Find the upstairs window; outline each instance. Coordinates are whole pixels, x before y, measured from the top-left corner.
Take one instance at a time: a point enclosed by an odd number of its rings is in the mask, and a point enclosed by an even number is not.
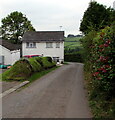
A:
[[[47,42],[46,44],[46,48],[53,48],[53,43],[51,42]]]
[[[29,43],[31,42],[27,42],[26,45],[27,48],[36,48],[36,43],[34,42]]]
[[[58,41],[56,44],[56,48],[60,48],[60,43]]]

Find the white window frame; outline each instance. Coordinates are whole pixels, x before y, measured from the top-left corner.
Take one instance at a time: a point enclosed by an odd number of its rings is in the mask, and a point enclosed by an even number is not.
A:
[[[56,42],[56,48],[60,48],[60,42]]]
[[[36,48],[36,43],[34,42],[26,42],[26,48]]]
[[[53,48],[53,43],[51,42],[46,42],[46,48]]]

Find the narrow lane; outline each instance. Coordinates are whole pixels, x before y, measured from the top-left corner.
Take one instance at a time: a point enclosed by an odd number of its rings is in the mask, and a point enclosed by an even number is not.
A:
[[[4,97],[2,103],[3,109],[2,107],[3,114],[3,118],[91,118],[91,115],[90,110],[88,106],[88,102],[86,96],[84,88],[83,79],[83,64],[75,63],[70,63],[69,65],[65,65],[48,74],[32,83],[31,85],[25,88],[20,91],[15,91],[15,92]]]

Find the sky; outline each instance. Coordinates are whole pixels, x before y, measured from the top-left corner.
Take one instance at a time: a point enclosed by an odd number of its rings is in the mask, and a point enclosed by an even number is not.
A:
[[[0,20],[5,17],[12,12],[16,11],[21,12],[30,20],[33,26],[36,30],[37,31],[65,31],[65,36],[69,35],[67,34],[72,34],[76,35],[80,33],[79,29],[81,20],[85,11],[87,10],[89,3],[92,0],[0,0]],[[95,0],[99,3],[104,5],[108,7],[113,7],[113,4],[114,0]],[[0,21],[0,25],[1,27],[1,23]]]

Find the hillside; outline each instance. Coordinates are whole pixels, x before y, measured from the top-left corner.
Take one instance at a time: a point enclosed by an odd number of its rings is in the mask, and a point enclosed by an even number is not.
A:
[[[79,41],[81,37],[69,37],[64,39],[65,41],[64,46],[65,48],[74,49],[77,47],[81,47],[81,45],[80,41]]]

